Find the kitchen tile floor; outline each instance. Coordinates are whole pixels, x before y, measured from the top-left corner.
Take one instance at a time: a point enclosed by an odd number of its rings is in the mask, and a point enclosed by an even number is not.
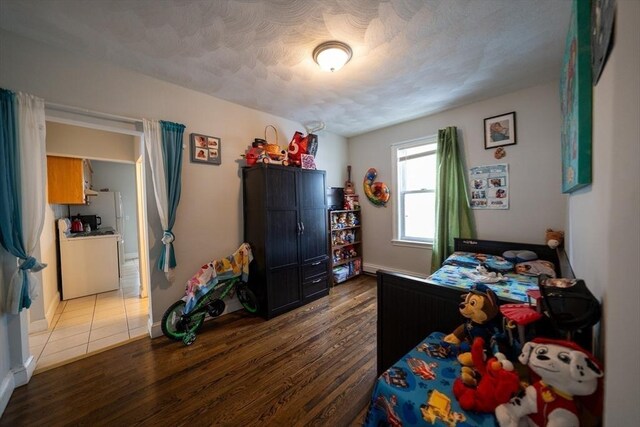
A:
[[[123,267],[123,276],[120,280],[120,289],[114,291],[60,302],[53,319],[52,325],[48,331],[29,334],[30,353],[37,358],[36,372],[70,361],[86,354],[122,343],[148,334],[147,326],[148,298],[138,298],[139,278],[138,259],[126,261]]]

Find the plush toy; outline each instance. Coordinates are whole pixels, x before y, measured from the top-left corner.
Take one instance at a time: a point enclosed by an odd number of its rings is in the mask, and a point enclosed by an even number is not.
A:
[[[346,213],[340,213],[338,219],[337,228],[340,229],[347,227],[347,217]]]
[[[489,343],[492,336],[499,331],[499,322],[497,318],[500,311],[497,296],[489,287],[483,284],[475,284],[470,290],[470,292],[462,295],[463,301],[459,306],[459,311],[466,319],[465,323],[456,328],[451,334],[445,336],[444,341],[449,343],[458,345],[464,342],[472,343],[476,337],[482,337],[485,343]],[[464,365],[468,365],[472,364],[472,356],[468,353],[463,353],[458,356],[458,360]]]
[[[545,241],[548,246],[552,249],[563,246],[564,232],[562,231],[555,231],[549,228],[545,232]]]
[[[471,351],[474,368],[463,366],[461,377],[456,379],[453,385],[453,393],[458,400],[462,409],[488,413],[493,412],[498,405],[508,402],[512,397],[516,395],[520,388],[518,375],[514,371],[513,364],[500,353],[489,359],[485,364],[484,357],[484,340],[479,337],[474,339]],[[470,386],[469,377],[473,380]]]
[[[510,402],[498,406],[495,411],[500,427],[516,427],[522,424],[542,426],[579,426],[579,421],[577,407],[573,396],[590,396],[598,389],[603,372],[598,361],[587,351],[570,341],[537,338],[526,343],[519,357],[521,363],[527,365],[541,379],[526,388],[524,396],[512,398]]]

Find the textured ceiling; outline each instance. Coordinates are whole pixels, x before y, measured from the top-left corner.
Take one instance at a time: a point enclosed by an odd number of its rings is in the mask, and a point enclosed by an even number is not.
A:
[[[556,0],[226,0],[0,0],[0,27],[12,32],[224,99],[304,123],[324,121],[328,130],[347,137],[558,78],[570,10],[570,0]],[[349,44],[353,50],[353,59],[340,72],[328,73],[320,70],[311,57],[313,49],[321,42],[335,39]]]

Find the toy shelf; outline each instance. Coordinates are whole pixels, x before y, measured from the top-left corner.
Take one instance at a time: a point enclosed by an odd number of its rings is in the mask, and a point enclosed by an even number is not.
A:
[[[337,210],[329,211],[330,239],[331,250],[330,254],[333,283],[337,284],[358,276],[362,273],[362,244],[361,221],[361,211],[357,209],[355,210]]]

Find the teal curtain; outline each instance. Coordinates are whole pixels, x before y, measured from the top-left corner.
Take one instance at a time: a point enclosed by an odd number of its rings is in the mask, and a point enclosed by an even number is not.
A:
[[[4,89],[0,89],[0,245],[7,251],[21,260],[17,274],[7,286],[0,286],[0,296],[7,298],[6,306],[11,308],[7,311],[15,312],[20,311],[24,308],[29,308],[31,304],[29,272],[37,272],[46,266],[28,254],[23,235],[21,190],[22,192],[20,151],[18,119],[18,107],[15,93]]]
[[[436,216],[435,233],[432,253],[431,268],[432,272],[438,269],[446,258],[453,252],[454,238],[458,237],[465,238],[475,238],[475,231],[472,214],[470,209],[464,167],[459,152],[456,127],[448,127],[438,131],[436,159]]]
[[[185,126],[181,124],[164,121],[160,121],[161,131],[163,160],[167,191],[168,213],[168,224],[162,239],[163,243],[169,243],[169,251],[162,250],[158,262],[158,268],[166,272],[165,268],[166,262],[171,270],[177,265],[173,245],[176,236],[171,232],[175,222],[177,210],[181,194],[181,174],[183,150],[183,137]]]

